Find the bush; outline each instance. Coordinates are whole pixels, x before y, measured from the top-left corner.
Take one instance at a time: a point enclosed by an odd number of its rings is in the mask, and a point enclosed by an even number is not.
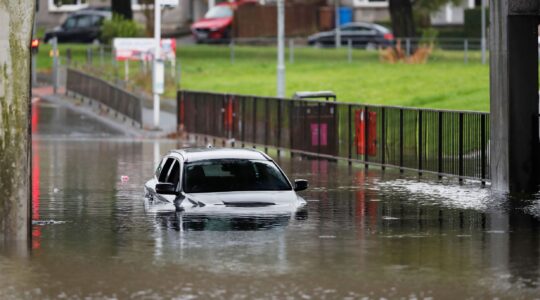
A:
[[[118,15],[114,15],[112,19],[104,21],[102,28],[102,41],[105,43],[110,44],[113,38],[118,37],[138,37],[142,36],[143,32],[143,28],[136,22],[132,20],[125,19],[124,17]]]
[[[481,38],[481,20],[482,8],[475,8],[473,9],[469,9],[465,10],[464,15],[465,30],[465,34],[467,38]],[[486,13],[486,24],[489,24],[489,10]]]

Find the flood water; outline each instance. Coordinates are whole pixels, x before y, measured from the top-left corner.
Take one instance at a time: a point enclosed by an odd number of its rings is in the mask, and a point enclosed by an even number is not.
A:
[[[476,181],[460,185],[454,180],[441,180],[388,170],[384,172],[374,168],[367,170],[361,165],[349,166],[345,164],[286,156],[276,159],[291,179],[304,178],[310,180],[310,189],[300,194],[308,201],[307,212],[284,217],[227,218],[223,217],[188,217],[176,212],[159,212],[143,200],[143,183],[152,176],[156,159],[171,149],[185,146],[185,142],[129,139],[86,118],[46,103],[35,106],[33,155],[33,239],[30,250],[4,245],[0,247],[0,299],[38,298],[201,299],[323,299],[396,298],[419,299],[494,298],[538,298],[540,294],[540,204],[536,199],[514,201],[492,195]]]

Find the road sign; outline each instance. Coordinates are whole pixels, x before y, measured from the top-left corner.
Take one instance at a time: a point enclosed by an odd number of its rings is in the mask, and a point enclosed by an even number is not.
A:
[[[152,60],[155,49],[154,38],[115,38],[113,41],[113,45],[115,52],[116,60],[120,61],[129,60],[141,60],[148,61]],[[161,39],[161,44],[160,59],[175,61],[176,57],[176,41],[173,39]]]

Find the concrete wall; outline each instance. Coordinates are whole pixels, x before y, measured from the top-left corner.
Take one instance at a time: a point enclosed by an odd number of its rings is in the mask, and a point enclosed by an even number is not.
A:
[[[29,111],[30,93],[30,55],[29,50],[34,13],[34,0],[0,0],[0,240],[25,240],[29,238],[31,216],[30,215],[30,160],[29,125],[30,115]]]

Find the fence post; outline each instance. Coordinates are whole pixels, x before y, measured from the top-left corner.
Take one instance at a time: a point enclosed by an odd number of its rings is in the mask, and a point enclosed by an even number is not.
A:
[[[253,148],[256,148],[257,140],[257,99],[253,97],[252,96],[253,102],[253,122],[252,126],[253,130],[253,138],[252,142],[253,144]]]
[[[278,102],[277,129],[277,154],[279,158],[281,151],[281,149],[280,151],[281,145],[282,125],[282,99],[279,99],[277,100]]]
[[[410,38],[406,38],[406,57],[409,57],[411,54],[411,42]]]
[[[265,131],[264,135],[265,137],[265,145],[264,147],[265,153],[268,153],[269,137],[269,130],[270,122],[270,118],[267,114],[267,116],[265,119]],[[269,100],[267,97],[265,100],[265,113],[268,114],[269,112]]]
[[[481,176],[483,186],[485,184],[486,172],[486,120],[486,115],[482,114],[481,117]]]
[[[241,137],[242,143],[241,147],[244,148],[245,146],[245,129],[246,125],[245,120],[245,112],[246,100],[247,102],[246,97],[242,97],[241,116]]]
[[[385,170],[386,158],[386,108],[382,106],[381,113],[381,166],[382,170]]]
[[[352,147],[353,143],[352,124],[352,105],[350,104],[348,104],[348,132],[349,136],[348,143],[348,156],[349,160],[347,164],[352,165]]]
[[[459,122],[458,135],[459,133],[458,140],[458,169],[459,181],[462,182],[463,180],[462,176],[464,175],[464,159],[463,161],[464,143],[463,138],[464,132],[463,134],[464,129],[463,118],[463,114],[461,111],[459,114]]]
[[[87,48],[87,62],[86,60],[87,65],[92,65],[92,58],[93,52],[93,48]]]
[[[71,65],[72,54],[71,49],[72,48],[68,48],[67,50],[66,48],[66,65],[69,66]]]
[[[418,163],[419,175],[422,175],[423,161],[423,111],[419,109],[418,114],[418,135],[419,133],[418,140]]]
[[[104,46],[102,45],[100,45],[100,65],[103,65],[104,63]]]
[[[352,40],[350,39],[348,39],[348,63],[352,63]]]
[[[53,89],[53,93],[55,94],[57,93],[58,85],[58,75],[59,71],[58,56],[58,39],[59,38],[55,37],[52,39],[53,63],[52,73]]]
[[[467,64],[468,64],[468,50],[469,46],[468,39],[465,39],[464,42],[464,63]]]
[[[294,40],[292,37],[290,40],[289,38],[289,60],[291,64],[294,63],[294,51],[295,47]]]
[[[317,122],[318,123],[317,130],[317,152],[320,156],[321,152],[321,109],[322,107],[320,102],[318,103]],[[305,121],[305,118],[304,119]]]
[[[295,100],[290,100],[289,103],[289,129],[290,147],[290,151],[291,159],[294,155],[293,152],[294,146],[293,148],[294,142],[293,124],[292,120],[293,122],[294,111],[293,113],[294,105]]]
[[[235,60],[235,52],[234,45],[235,47],[234,41],[235,40],[231,38],[231,41],[229,45],[230,51],[230,60],[231,64],[234,64]]]
[[[442,178],[443,168],[443,113],[441,110],[438,114],[438,167],[439,179]]]
[[[400,172],[403,173],[404,157],[403,153],[404,149],[404,144],[403,146],[404,140],[404,135],[403,137],[404,131],[404,123],[403,125],[404,119],[404,113],[402,107],[399,111],[400,126],[399,127],[399,137],[400,149],[399,153],[400,167]]]
[[[369,110],[368,106],[365,106],[364,109],[364,165],[366,169],[368,168],[369,154]]]

